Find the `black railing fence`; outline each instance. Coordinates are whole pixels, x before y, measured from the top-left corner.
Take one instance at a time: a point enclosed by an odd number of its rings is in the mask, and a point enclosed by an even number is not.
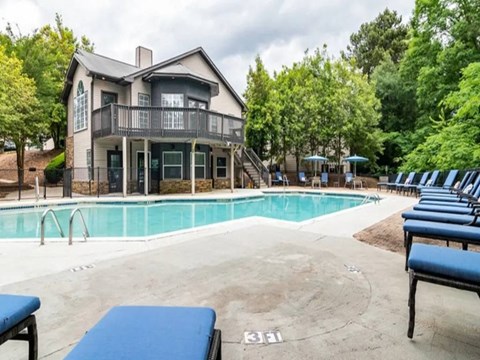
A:
[[[212,111],[195,108],[175,108],[130,106],[115,104],[110,104],[97,109],[92,112],[92,129],[94,138],[99,138],[107,136],[148,137],[201,138],[236,143],[244,143],[244,119]]]

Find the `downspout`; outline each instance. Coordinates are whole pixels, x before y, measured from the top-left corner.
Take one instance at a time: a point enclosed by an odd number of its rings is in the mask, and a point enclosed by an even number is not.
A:
[[[94,145],[93,128],[92,117],[94,106],[94,83],[95,75],[92,75],[91,88],[91,100],[90,105],[91,103],[91,111],[89,112],[90,120],[91,141],[91,147],[90,152],[91,160],[90,162],[92,178],[93,179],[95,178],[93,169],[95,168],[94,157]],[[100,186],[98,182],[97,186],[97,190]],[[88,180],[91,181],[91,179]]]

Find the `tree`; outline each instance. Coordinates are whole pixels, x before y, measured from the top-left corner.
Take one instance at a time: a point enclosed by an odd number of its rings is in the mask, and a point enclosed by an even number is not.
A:
[[[351,45],[347,46],[346,58],[355,58],[357,62],[357,66],[361,69],[363,73],[370,77],[376,67],[385,59],[386,55],[392,60],[394,64],[398,64],[402,58],[407,47],[406,38],[408,30],[408,26],[402,24],[402,17],[397,15],[396,11],[391,11],[387,8],[371,22],[362,24],[358,32],[351,35],[350,40]]]
[[[250,65],[247,77],[247,87],[244,94],[246,101],[247,108],[246,121],[246,141],[248,146],[253,148],[260,158],[264,160],[268,147],[276,135],[275,128],[273,120],[268,111],[268,104],[270,100],[273,82],[271,78],[266,70],[260,57],[257,55],[255,59],[255,70]]]
[[[455,112],[445,110],[443,105],[446,98],[458,91],[462,69],[468,67],[471,63],[480,61],[480,8],[478,0],[447,0],[421,1],[417,0],[412,21],[412,36],[407,53],[401,65],[400,70],[405,81],[415,95],[416,107],[416,119],[415,130],[410,139],[409,148],[419,146],[415,151],[416,157],[421,157],[424,152],[433,150],[433,148],[426,148],[427,144],[437,144],[445,139],[445,133],[457,137],[459,141],[471,142],[466,138],[457,136],[460,128],[459,124],[450,123],[454,120]],[[413,164],[411,155],[407,160],[406,164]],[[463,144],[458,144],[456,151],[461,148]],[[438,122],[445,125],[437,126]]]
[[[46,25],[30,35],[16,35],[12,30],[11,26],[7,27],[3,42],[9,44],[10,52],[23,61],[23,72],[36,81],[36,95],[40,104],[41,110],[38,114],[38,121],[45,123],[46,136],[52,136],[56,149],[60,146],[61,139],[65,136],[66,128],[66,114],[65,107],[60,101],[64,78],[69,62],[76,48],[81,48],[87,51],[93,51],[93,46],[88,39],[84,36],[79,40],[75,37],[72,30],[64,26],[61,16],[56,13],[55,26]],[[35,140],[40,134],[36,134],[35,138],[29,140]]]
[[[7,139],[14,141],[16,146],[17,158],[17,165],[19,170],[24,169],[24,151],[27,140],[34,137],[43,130],[43,123],[36,121],[39,109],[39,104],[35,95],[36,93],[35,82],[23,73],[23,65],[21,61],[14,56],[8,56],[4,47],[0,45],[0,134]],[[19,172],[19,181],[23,181],[23,173]]]
[[[436,131],[430,136],[411,153],[407,157],[402,169],[414,169],[420,171],[435,168],[445,170],[453,168],[477,168],[480,158],[480,61],[471,64],[462,71],[463,76],[458,90],[449,94],[441,104],[444,111],[453,115],[449,121],[443,113],[437,121],[432,121],[432,128]]]

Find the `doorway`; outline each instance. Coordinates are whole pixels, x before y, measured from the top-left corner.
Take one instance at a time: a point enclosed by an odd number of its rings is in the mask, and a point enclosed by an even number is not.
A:
[[[107,169],[109,188],[109,192],[112,193],[119,192],[123,192],[123,179],[122,156],[122,151],[114,150],[107,150]]]
[[[143,195],[145,188],[145,159],[144,152],[142,151],[138,151],[137,154],[137,188],[139,193]],[[150,192],[151,186],[151,179],[150,175],[151,163],[151,154],[149,151],[148,153],[147,174],[149,175],[149,179],[148,177],[149,183],[149,187],[148,192]]]

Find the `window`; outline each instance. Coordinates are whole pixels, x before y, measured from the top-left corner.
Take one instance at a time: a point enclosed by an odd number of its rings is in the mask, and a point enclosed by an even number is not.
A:
[[[206,102],[197,100],[189,99],[188,103],[188,107],[191,108],[197,108],[205,110],[207,109],[207,104]]]
[[[117,94],[115,93],[101,91],[101,106],[117,103]]]
[[[211,114],[210,116],[209,114],[210,128],[210,132],[215,133],[220,133],[221,131],[221,124],[222,118],[219,116]]]
[[[205,179],[205,153],[195,153],[195,178],[204,179]]]
[[[92,162],[91,153],[91,149],[87,149],[86,152],[86,162],[88,170],[88,179],[91,180],[92,180],[92,175],[93,177],[92,170]]]
[[[138,127],[141,128],[149,128],[149,111],[145,110],[140,110],[138,114]],[[138,96],[138,106],[143,107],[149,107],[150,105],[150,95],[141,93],[139,93]]]
[[[226,178],[227,172],[227,161],[226,157],[217,157],[216,162],[216,172],[217,178]]]
[[[183,111],[178,111],[171,109],[166,109],[164,115],[164,129],[184,129]],[[184,98],[183,94],[161,94],[161,101],[162,107],[173,108],[184,108]]]
[[[183,179],[182,169],[183,167],[183,156],[182,152],[176,151],[169,152],[163,152],[163,179]]]
[[[74,132],[76,132],[87,128],[88,110],[88,91],[84,91],[83,83],[81,80],[77,86],[77,95],[74,99],[73,109],[74,121]]]

